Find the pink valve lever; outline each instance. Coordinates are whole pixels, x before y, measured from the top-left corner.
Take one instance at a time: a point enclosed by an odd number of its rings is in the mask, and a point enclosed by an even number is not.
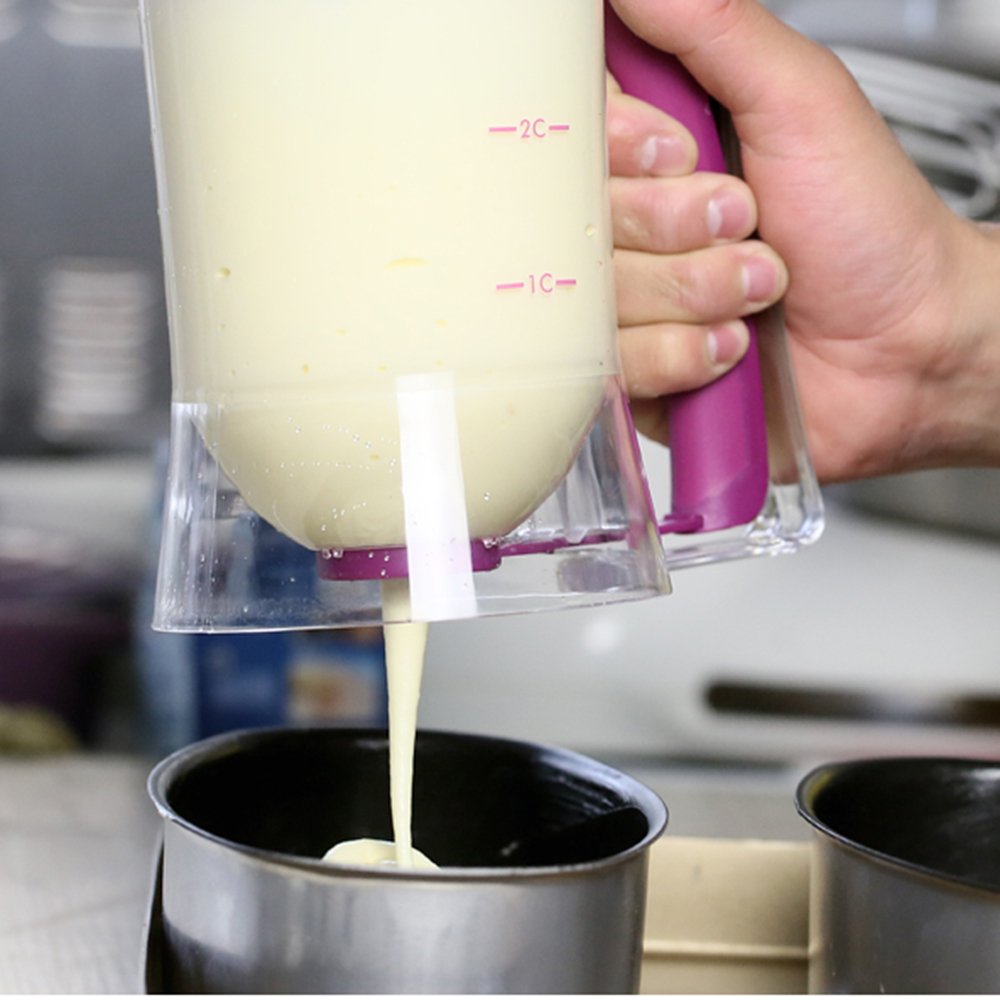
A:
[[[672,497],[671,513],[664,521],[665,530],[692,530],[679,525],[699,524],[696,531],[711,531],[748,523],[760,513],[767,495],[769,476],[764,398],[754,324],[750,322],[750,346],[744,358],[724,376],[699,390],[676,395],[669,402]],[[699,146],[698,170],[727,172],[727,165],[709,98],[678,61],[635,36],[605,2],[605,33],[607,66],[624,91],[666,111],[690,130]]]

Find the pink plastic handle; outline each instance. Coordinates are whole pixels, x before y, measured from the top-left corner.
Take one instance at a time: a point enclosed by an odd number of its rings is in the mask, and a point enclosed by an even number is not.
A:
[[[718,530],[750,522],[760,513],[767,495],[769,479],[765,409],[755,326],[750,322],[751,341],[746,356],[731,371],[704,388],[672,397],[669,406],[672,483],[672,508],[665,525],[700,523],[699,531]],[[678,61],[635,36],[616,15],[609,3],[605,3],[606,64],[624,91],[666,111],[690,130],[699,148],[698,170],[726,172],[727,165],[709,98]]]

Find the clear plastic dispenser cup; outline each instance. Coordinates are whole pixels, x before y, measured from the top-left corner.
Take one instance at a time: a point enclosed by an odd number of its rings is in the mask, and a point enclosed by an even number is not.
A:
[[[414,828],[420,842],[443,867],[435,871],[331,865],[319,860],[333,842],[389,829],[385,733],[344,730],[290,729],[227,734],[181,750],[158,766],[150,778],[150,792],[164,820],[164,847],[147,948],[146,972],[148,992],[469,994],[478,993],[630,993],[638,989],[649,848],[663,831],[668,813],[658,797],[634,779],[578,754],[533,744],[475,736],[422,731],[416,745]]]
[[[167,630],[288,629],[382,621],[381,581],[408,576],[412,617],[430,620],[606,603],[669,592],[668,568],[754,552],[785,551],[816,535],[820,514],[779,334],[769,338],[768,356],[751,351],[749,394],[739,377],[732,384],[747,407],[691,395],[676,423],[674,508],[658,521],[650,500],[618,367],[606,157],[604,20],[601,0],[427,0],[141,0],[170,317],[173,384],[171,451],[154,625]],[[731,486],[717,486],[736,462],[740,509],[727,507]],[[697,119],[708,106],[681,87],[676,92]]]

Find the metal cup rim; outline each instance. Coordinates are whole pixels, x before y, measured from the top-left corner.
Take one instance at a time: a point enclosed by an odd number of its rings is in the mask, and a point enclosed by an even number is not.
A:
[[[995,772],[1000,790],[1000,760],[994,760],[953,756],[905,756],[856,758],[818,765],[803,776],[796,789],[795,803],[798,814],[820,835],[852,853],[868,860],[955,890],[983,893],[993,896],[1000,896],[1000,886],[985,880],[958,874],[905,858],[862,842],[831,825],[819,816],[816,809],[819,796],[835,781],[850,780],[866,771],[883,770],[892,774],[919,768],[968,775],[983,770]]]
[[[490,883],[578,877],[602,869],[611,869],[645,852],[665,832],[670,812],[660,797],[640,781],[621,771],[581,753],[542,743],[445,730],[422,729],[417,733],[433,738],[498,745],[535,752],[551,760],[611,779],[614,784],[627,788],[649,823],[646,835],[627,849],[598,859],[565,865],[444,867],[433,870],[378,868],[363,865],[331,864],[318,859],[254,847],[209,832],[177,812],[168,800],[170,784],[193,766],[269,739],[325,734],[346,740],[387,740],[386,729],[361,729],[321,726],[274,726],[238,730],[208,737],[174,751],[154,766],[147,780],[147,791],[163,820],[258,865],[312,874],[328,882],[341,879],[382,881],[392,879],[410,882],[465,882]]]

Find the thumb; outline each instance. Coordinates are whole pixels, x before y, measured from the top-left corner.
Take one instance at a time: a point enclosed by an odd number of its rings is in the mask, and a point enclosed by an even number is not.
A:
[[[886,170],[886,156],[899,152],[890,131],[839,59],[827,48],[807,39],[769,12],[758,0],[610,0],[619,15],[632,32],[659,49],[676,55],[700,85],[730,111],[740,143],[744,172],[760,203],[760,233],[801,274],[807,251],[799,244],[803,226],[814,233],[851,228],[841,214],[845,205],[851,208],[859,233],[864,212],[883,217],[891,205],[903,210],[925,186],[916,169]]]
[[[612,0],[614,8],[633,32],[660,49],[676,55],[706,91],[722,103],[736,119],[744,114],[753,117],[788,114],[790,103],[810,104],[823,97],[826,104],[830,73],[824,73],[821,67],[836,60],[829,51],[785,25],[756,0]]]

